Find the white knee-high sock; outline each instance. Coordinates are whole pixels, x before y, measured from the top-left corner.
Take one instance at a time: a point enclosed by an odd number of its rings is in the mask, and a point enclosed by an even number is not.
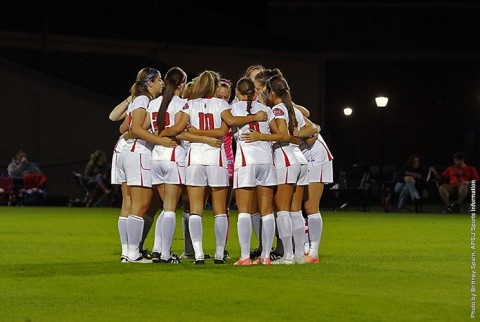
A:
[[[320,213],[316,213],[308,216],[309,231],[310,237],[310,244],[311,244],[310,248],[309,255],[313,257],[318,257],[318,252],[320,244],[321,237],[323,229],[323,222],[322,217]]]
[[[122,257],[126,257],[128,252],[128,242],[127,225],[128,217],[119,217],[118,222],[118,228],[122,249]]]
[[[262,223],[261,228],[262,226],[262,251],[261,256],[262,258],[266,258],[270,257],[270,251],[272,247],[273,243],[273,240],[275,236],[275,219],[273,215],[274,214],[270,214],[262,217],[261,216]]]
[[[239,213],[238,216],[237,229],[238,233],[238,237],[241,250],[241,254],[240,259],[245,260],[248,256],[249,258],[250,246],[251,234],[252,228],[251,215],[247,213]]]
[[[292,232],[292,222],[290,218],[290,215],[288,211],[277,211],[277,226],[278,232],[284,248],[284,253],[283,257],[289,259],[293,258]]]
[[[164,217],[164,211],[162,211],[159,215],[156,222],[155,229],[154,245],[152,251],[152,252],[161,253],[162,247],[162,239],[161,230],[162,224]]]
[[[251,220],[256,237],[260,245],[261,245],[262,241],[261,232],[262,232],[261,223],[262,222],[261,217],[259,212],[252,214],[251,219]]]
[[[183,220],[182,220],[184,236],[184,253],[187,254],[194,254],[194,251],[190,234],[189,227],[189,219],[190,213],[184,212],[183,215]]]
[[[215,258],[218,259],[223,259],[224,257],[225,243],[228,227],[228,222],[227,215],[225,214],[214,215],[214,228],[216,239],[216,247]]]
[[[127,255],[130,260],[135,260],[141,256],[139,247],[140,245],[143,229],[144,222],[143,218],[132,214],[128,216],[127,223],[127,227],[128,249],[128,255]]]
[[[292,224],[292,231],[294,246],[294,256],[297,258],[304,258],[304,239],[305,227],[305,223],[304,219],[302,215],[302,211],[298,211],[296,212],[290,212],[290,216]]]
[[[204,260],[203,246],[202,242],[203,234],[202,217],[197,214],[190,214],[189,219],[189,229],[196,260]]]
[[[162,244],[161,258],[167,260],[171,257],[170,255],[170,251],[172,244],[175,231],[176,221],[176,216],[175,212],[171,211],[165,211],[163,217],[164,217],[161,228]]]

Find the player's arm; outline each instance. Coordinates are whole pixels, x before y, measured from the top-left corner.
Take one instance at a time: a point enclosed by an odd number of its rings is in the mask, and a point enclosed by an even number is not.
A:
[[[132,113],[132,121],[130,129],[130,133],[133,137],[142,139],[159,145],[163,145],[168,147],[172,147],[176,146],[176,142],[175,142],[169,138],[163,138],[148,131],[143,127],[146,118],[149,119],[148,113],[145,109],[141,108],[136,108]]]
[[[112,121],[118,121],[124,119],[126,116],[126,112],[129,104],[134,99],[130,96],[123,101],[114,108],[109,115],[109,119]]]
[[[195,143],[204,143],[217,148],[221,147],[222,143],[222,140],[218,138],[214,137],[203,136],[195,135],[186,131],[183,131],[183,132],[177,135],[176,138],[179,139],[189,141]]]
[[[224,136],[228,133],[229,129],[229,128],[225,122],[222,122],[222,124],[220,128],[213,129],[207,130],[200,130],[192,126],[188,127],[188,132],[195,135],[200,136],[205,136],[217,138],[220,138]]]
[[[319,133],[319,130],[317,126],[306,117],[304,117],[305,123],[306,123],[301,129],[297,131],[296,129],[294,132],[294,136],[297,137],[303,138],[304,137],[310,137],[314,135]]]
[[[258,132],[254,130],[250,130],[250,132],[242,134],[241,138],[246,142],[266,141],[283,142],[289,142],[290,136],[287,125],[285,119],[272,119],[270,123],[269,123],[272,134],[267,134]]]
[[[161,131],[160,136],[165,137],[174,137],[183,132],[187,125],[189,121],[190,117],[187,113],[182,112],[178,112],[175,116],[175,124],[172,126]]]
[[[267,121],[268,117],[268,115],[266,112],[262,111],[257,112],[256,114],[244,116],[233,116],[230,109],[225,109],[227,110],[222,111],[221,115],[222,119],[227,125],[231,127],[234,126],[242,126],[251,122],[255,122],[256,121],[258,122]]]

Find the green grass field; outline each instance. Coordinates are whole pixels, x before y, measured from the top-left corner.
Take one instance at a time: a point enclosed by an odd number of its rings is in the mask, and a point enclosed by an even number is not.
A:
[[[204,267],[193,266],[190,260],[178,265],[159,265],[123,264],[119,263],[120,247],[117,229],[118,209],[0,207],[0,321],[463,321],[470,320],[470,299],[471,263],[470,234],[471,220],[468,215],[363,213],[357,212],[323,212],[324,230],[321,247],[321,263],[317,265],[254,267],[236,267],[232,265],[240,254],[236,232],[236,213],[232,214],[228,249],[233,257],[227,266],[214,265],[210,259]],[[214,254],[213,217],[207,214],[204,218],[204,248],[206,253]],[[182,253],[181,216],[177,216],[177,230],[172,251]],[[152,231],[145,245],[151,250],[153,242]]]

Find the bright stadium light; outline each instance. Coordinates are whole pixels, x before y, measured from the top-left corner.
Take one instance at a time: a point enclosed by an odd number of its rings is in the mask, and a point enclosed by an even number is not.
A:
[[[345,116],[351,116],[353,112],[353,109],[349,107],[345,107],[347,108],[344,108],[343,112]]]
[[[379,96],[381,97],[376,97],[375,99],[377,107],[380,108],[386,107],[388,103],[388,99],[387,97]]]

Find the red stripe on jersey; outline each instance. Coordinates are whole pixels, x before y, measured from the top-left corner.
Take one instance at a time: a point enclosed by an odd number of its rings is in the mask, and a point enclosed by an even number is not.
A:
[[[176,152],[175,151],[176,147],[174,147],[172,152],[171,159],[172,162],[175,162],[176,160],[175,156]]]
[[[140,170],[141,184],[142,188],[143,186],[143,177],[142,168],[143,170],[142,160],[141,153],[140,155]]]
[[[244,155],[242,147],[240,145],[240,150],[242,159],[242,163],[241,165],[242,167],[246,166],[246,164],[245,155]]]
[[[334,158],[332,157],[330,152],[326,145],[321,141],[319,141],[325,149],[327,153],[328,159],[330,161]]]
[[[280,148],[284,156],[285,162],[285,164],[287,167],[290,166],[290,163],[287,155],[281,146]]]
[[[289,170],[287,166],[285,180],[285,184],[288,184],[288,170]]]
[[[137,141],[137,139],[135,139],[134,142],[133,146],[132,144],[131,152],[134,152],[135,150],[136,145]]]
[[[188,159],[187,166],[190,166],[191,155],[191,151],[189,149],[188,155]]]
[[[219,159],[219,166],[222,167],[223,166],[222,155],[221,150],[220,148]]]

